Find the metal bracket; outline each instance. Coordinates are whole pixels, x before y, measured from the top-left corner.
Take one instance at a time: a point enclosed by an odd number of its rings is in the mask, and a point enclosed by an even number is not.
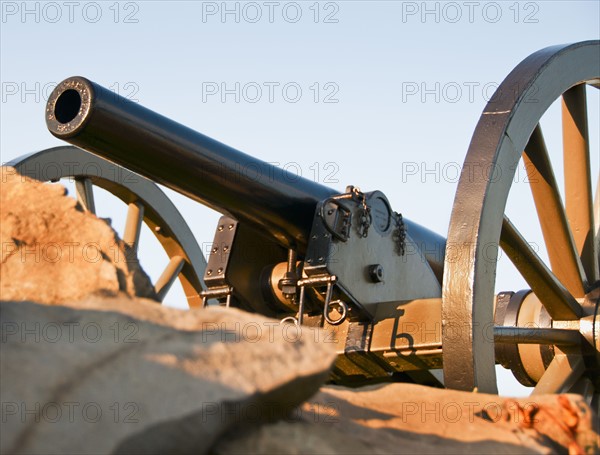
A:
[[[287,317],[282,320],[281,323],[288,322],[292,322],[298,325],[302,325],[304,313],[305,293],[306,287],[313,288],[326,285],[327,287],[324,309],[324,316],[327,321],[328,319],[327,312],[330,304],[333,291],[333,285],[337,282],[337,277],[333,275],[324,274],[326,275],[318,275],[298,280],[297,285],[299,289],[298,308],[298,312],[296,317]],[[346,316],[347,312],[347,305],[346,310],[339,322],[334,321],[334,325],[341,323]]]
[[[226,299],[224,305],[229,308],[231,301],[231,297],[233,289],[226,277],[229,263],[230,255],[238,224],[237,220],[227,216],[222,216],[219,221],[209,256],[204,278],[207,289],[201,292],[202,302],[203,307],[207,306],[207,302],[209,298]]]
[[[303,279],[298,281],[298,286],[300,290],[299,303],[298,323],[301,324],[303,316],[305,292],[305,287],[310,287],[312,288],[326,286],[325,300],[323,310],[323,318],[331,325],[339,325],[346,319],[348,312],[348,305],[344,302],[340,300],[332,301],[333,287],[337,281],[337,277],[334,275],[319,275]],[[328,314],[332,305],[339,305],[342,309],[341,317],[336,320],[331,319]]]
[[[320,208],[320,215],[326,228],[333,237],[341,241],[345,242],[349,239],[350,232],[352,213],[349,209],[342,204],[338,198],[329,198],[323,202]]]
[[[207,299],[212,298],[220,299],[224,297],[226,298],[225,306],[229,308],[231,301],[231,295],[233,291],[233,287],[229,286],[224,286],[220,287],[210,288],[201,292],[200,295],[202,298],[202,307],[207,307]]]

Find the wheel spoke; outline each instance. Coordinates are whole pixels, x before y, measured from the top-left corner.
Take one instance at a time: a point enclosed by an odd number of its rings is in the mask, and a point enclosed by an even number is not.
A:
[[[531,395],[536,395],[552,393],[560,393],[571,388],[579,379],[585,370],[584,360],[580,355],[572,354],[558,353],[554,358],[545,372],[538,382]]]
[[[160,301],[163,301],[167,293],[174,282],[177,278],[182,269],[185,264],[185,259],[180,256],[173,256],[165,269],[157,281],[155,287],[155,291]]]
[[[526,147],[523,157],[530,185],[553,273],[574,297],[584,297],[584,287],[585,273],[581,263],[578,251],[575,246],[552,167],[548,154],[540,125],[538,123]]]
[[[494,341],[497,343],[537,344],[568,346],[579,345],[581,341],[581,336],[579,332],[575,330],[565,329],[543,328],[530,328],[502,326],[496,326],[494,329]]]
[[[93,186],[90,178],[86,177],[81,178],[76,178],[75,181],[76,194],[78,202],[82,205],[85,210],[93,214],[96,214],[95,204],[93,192]]]
[[[600,179],[598,179],[596,187],[596,192],[594,206],[594,223],[596,231],[595,232],[595,247],[596,265],[600,271]],[[596,280],[600,280],[600,274],[594,278],[596,278]]]
[[[563,148],[564,158],[565,192],[565,201],[567,217],[572,227],[575,244],[589,282],[593,282],[598,276],[598,265],[594,251],[593,208],[587,115],[586,94],[586,84],[579,84],[566,91],[562,97]]]
[[[137,249],[144,215],[144,206],[138,202],[133,202],[128,205],[128,210],[125,228],[123,238],[124,242],[134,249]]]
[[[579,318],[582,312],[579,304],[548,268],[505,215],[503,222],[500,242],[501,246],[516,267],[554,320],[570,320]]]

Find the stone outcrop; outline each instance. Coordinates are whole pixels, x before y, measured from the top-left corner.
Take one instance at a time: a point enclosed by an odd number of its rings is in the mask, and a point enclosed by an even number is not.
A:
[[[155,298],[154,290],[147,276],[140,267],[135,253],[119,239],[116,233],[106,222],[83,210],[74,198],[65,197],[65,187],[58,183],[43,183],[18,174],[14,168],[2,167],[0,199],[0,241],[2,245],[0,269],[0,299],[5,300],[31,300],[50,303],[59,303],[83,298],[92,293],[115,295],[120,292],[133,296]]]
[[[78,309],[61,306],[47,306],[26,302],[2,302],[0,309],[2,336],[0,371],[3,427],[0,445],[1,453],[205,453],[227,429],[243,427],[281,418],[315,393],[327,377],[335,356],[331,345],[319,342],[319,332],[307,329],[300,331],[292,326],[234,309],[216,308],[186,311],[162,307],[151,301],[97,298],[72,304]]]
[[[517,399],[509,399],[492,395],[436,389],[418,385],[397,383],[371,386],[355,389],[332,386],[324,386],[317,395],[295,410],[291,419],[229,435],[216,446],[215,452],[222,455],[249,453],[273,453],[290,454],[313,453],[325,454],[456,453],[514,453],[598,453],[598,436],[593,427],[593,415],[580,395],[548,395]]]

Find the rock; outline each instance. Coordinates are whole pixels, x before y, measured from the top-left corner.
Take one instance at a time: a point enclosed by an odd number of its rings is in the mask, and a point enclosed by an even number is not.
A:
[[[1,453],[205,453],[226,430],[281,418],[313,394],[327,378],[335,356],[332,345],[319,341],[320,331],[304,329],[299,333],[296,327],[234,309],[216,308],[185,311],[163,307],[147,300],[93,297],[85,301],[64,306],[49,306],[26,302],[0,302],[0,320],[2,331],[0,366],[2,414]]]
[[[130,296],[157,298],[149,279],[140,267],[135,253],[118,238],[115,232],[106,222],[83,210],[74,198],[66,197],[66,188],[60,184],[43,183],[18,174],[14,168],[2,167],[0,190],[0,241],[2,245],[0,272],[1,276],[0,291],[3,300],[31,300],[56,304],[79,299],[93,293],[112,295],[122,292]]]
[[[296,421],[281,421],[271,424],[233,431],[223,436],[211,451],[215,455],[277,454],[282,455],[306,455],[310,454],[329,455],[361,455],[382,453],[378,451],[377,434],[372,432],[373,441],[364,442],[335,428],[333,428],[308,421],[300,420]],[[401,453],[401,449],[397,447],[392,451],[382,452],[388,454],[394,454]]]
[[[523,399],[509,399],[491,395],[436,389],[418,385],[396,383],[352,389],[335,386],[326,386],[314,397],[293,413],[294,420],[267,425],[225,435],[214,448],[214,452],[221,455],[231,455],[241,453],[324,454],[371,453],[378,454],[401,453],[558,453],[598,453],[598,434],[594,431],[591,410],[579,395],[551,395],[531,397]]]

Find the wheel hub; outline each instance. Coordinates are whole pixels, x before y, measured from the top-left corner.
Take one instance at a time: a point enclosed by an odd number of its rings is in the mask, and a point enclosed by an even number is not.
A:
[[[591,380],[597,389],[600,385],[600,287],[596,287],[593,291],[589,292],[582,303],[583,315],[580,319],[553,321],[542,303],[530,289],[517,292],[503,292],[498,295],[495,312],[495,350],[496,362],[511,370],[516,379],[522,384],[529,387],[535,387],[558,353],[566,353],[581,355],[584,361],[585,376]]]

